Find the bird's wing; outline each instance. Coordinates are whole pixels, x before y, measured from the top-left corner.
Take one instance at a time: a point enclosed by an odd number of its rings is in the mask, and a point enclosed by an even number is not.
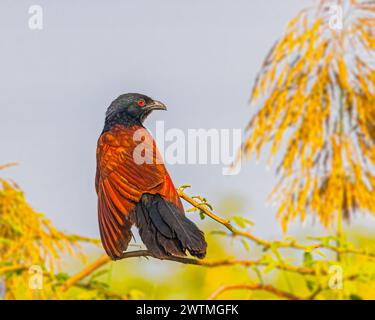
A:
[[[119,259],[126,249],[131,238],[131,227],[134,221],[133,215],[135,206],[139,201],[144,193],[159,194],[164,198],[176,204],[183,215],[183,207],[173,184],[167,172],[150,134],[143,127],[127,128],[120,126],[115,126],[110,131],[103,133],[99,139],[97,149],[97,160],[96,189],[98,196],[98,208],[100,232],[103,245],[108,255],[113,259]],[[134,135],[136,130],[142,130],[143,141],[134,141]],[[137,158],[141,155],[143,163]],[[145,152],[141,152],[143,147]]]

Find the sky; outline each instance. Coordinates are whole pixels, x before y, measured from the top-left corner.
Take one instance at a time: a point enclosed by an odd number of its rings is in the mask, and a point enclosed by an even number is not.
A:
[[[177,1],[173,0],[109,1],[44,1],[2,0],[0,6],[0,107],[0,131],[1,141],[0,164],[17,161],[20,166],[1,172],[2,176],[14,179],[24,190],[27,198],[36,210],[43,212],[60,228],[69,232],[98,237],[96,198],[94,186],[96,143],[103,126],[106,108],[118,95],[128,92],[141,92],[168,105],[168,111],[151,114],[145,125],[153,131],[156,121],[164,120],[165,129],[178,128],[185,132],[189,129],[244,129],[254,110],[247,103],[254,80],[265,56],[272,45],[281,35],[288,21],[302,8],[311,4],[313,0],[237,0]],[[277,180],[274,167],[267,169],[264,162],[243,162],[240,175],[224,176],[220,165],[167,165],[176,186],[187,184],[192,186],[188,193],[206,196],[214,206],[224,208],[227,200],[233,197],[243,204],[232,215],[243,215],[255,221],[257,233],[268,238],[281,235],[281,228],[276,222],[275,209],[266,205],[266,199]],[[38,4],[43,10],[43,30],[29,30],[29,7]],[[359,216],[353,224],[375,226],[374,219]],[[295,222],[290,232],[299,232],[301,225]]]

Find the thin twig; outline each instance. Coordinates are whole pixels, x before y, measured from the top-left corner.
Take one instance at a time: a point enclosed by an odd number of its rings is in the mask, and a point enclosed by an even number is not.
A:
[[[0,170],[3,170],[8,168],[13,167],[18,165],[18,163],[6,163],[8,164],[0,165]]]
[[[312,293],[307,299],[310,300],[315,300],[316,297],[321,293],[328,290],[332,290],[332,289],[329,285],[323,286],[319,285]],[[343,281],[353,281],[358,279],[360,275],[358,274],[354,274],[343,278]]]
[[[235,236],[241,236],[249,239],[262,246],[266,249],[270,248],[273,244],[279,248],[290,248],[301,249],[310,251],[316,248],[323,248],[330,249],[334,251],[339,248],[324,246],[322,244],[310,245],[302,245],[298,244],[293,241],[289,242],[272,242],[259,238],[248,232],[240,230],[234,227],[229,220],[223,219],[212,212],[205,206],[199,203],[187,195],[180,189],[177,190],[180,197],[195,207],[203,211],[209,217],[226,227]],[[196,265],[207,267],[215,267],[232,265],[255,266],[267,266],[266,262],[259,260],[235,260],[227,259],[215,261],[197,260],[198,259],[171,256],[163,260],[172,261],[185,264]],[[111,261],[107,255],[103,255],[98,259],[75,275],[73,276],[62,285],[61,290],[65,291],[104,265]],[[274,266],[276,269],[294,272],[304,275],[317,275],[317,271],[315,269],[304,267],[291,265],[283,263],[279,263]],[[136,251],[125,252],[121,258],[122,259],[138,257],[152,257],[157,259],[148,250],[140,250]],[[364,254],[348,249],[339,249],[342,250],[347,250],[347,253]],[[327,274],[322,269],[319,274]]]
[[[98,259],[93,262],[93,263],[86,267],[78,273],[73,276],[70,278],[62,285],[61,290],[63,292],[67,290],[86,277],[110,261],[109,257],[107,255],[103,255]]]
[[[74,234],[70,234],[72,235],[67,235],[66,237],[69,241],[78,242],[84,242],[93,244],[98,245],[101,243],[101,240],[96,238],[86,237]]]
[[[0,268],[0,275],[3,274],[16,271],[25,269],[25,266],[19,265],[15,265],[11,266],[7,266],[2,268]]]
[[[255,291],[260,290],[269,292],[279,297],[285,298],[291,300],[301,300],[305,299],[297,296],[285,291],[276,288],[271,285],[267,284],[263,284],[257,283],[259,284],[238,284],[226,285],[222,286],[212,294],[209,298],[209,300],[213,300],[216,299],[222,294],[227,291],[236,290],[248,290]]]
[[[250,266],[267,266],[266,262],[259,260],[248,260],[226,259],[213,261],[201,260],[190,258],[172,256],[162,259],[155,257],[147,250],[141,250],[137,251],[132,251],[124,253],[121,259],[140,257],[147,257],[176,262],[184,264],[194,265],[211,268],[215,267],[240,265],[249,267]],[[65,291],[98,269],[111,261],[107,255],[103,255],[98,259],[65,282],[61,288],[62,291]],[[285,264],[276,264],[274,267],[281,270],[293,272],[306,275],[315,275],[318,273],[314,270],[315,269]]]
[[[308,245],[297,244],[294,240],[290,241],[273,241],[273,242],[262,239],[252,234],[252,233],[241,230],[233,226],[229,220],[221,218],[208,209],[208,207],[196,201],[185,193],[182,189],[178,189],[178,193],[180,197],[193,206],[201,210],[203,213],[224,226],[231,232],[233,236],[239,236],[244,237],[251,240],[261,246],[265,249],[269,249],[272,245],[278,248],[289,248],[298,249],[306,251],[311,251],[315,249],[326,249],[340,253],[348,253],[367,256],[368,257],[375,258],[375,252],[367,252],[366,250],[352,249],[341,247],[339,248],[334,246],[326,245],[320,243]]]
[[[129,300],[129,294],[122,294],[111,291],[104,288],[98,288],[92,284],[90,283],[77,283],[73,285],[78,288],[80,288],[86,290],[95,290],[101,294],[107,299],[124,300]]]

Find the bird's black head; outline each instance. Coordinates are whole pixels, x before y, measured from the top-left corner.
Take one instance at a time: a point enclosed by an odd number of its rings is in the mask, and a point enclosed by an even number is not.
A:
[[[158,101],[152,99],[148,96],[136,93],[128,93],[120,96],[112,102],[106,112],[105,131],[111,127],[116,124],[122,124],[126,126],[129,126],[137,124],[141,125],[148,115],[154,110],[166,110],[166,106],[162,103]]]

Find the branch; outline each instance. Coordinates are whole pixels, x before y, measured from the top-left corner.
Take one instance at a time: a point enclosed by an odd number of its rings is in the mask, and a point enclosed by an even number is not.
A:
[[[124,259],[138,257],[149,257],[161,260],[171,261],[184,264],[200,266],[210,268],[225,266],[231,266],[240,265],[249,267],[250,266],[258,266],[263,267],[268,265],[267,263],[261,260],[245,260],[231,259],[215,260],[211,261],[194,259],[195,258],[190,258],[171,256],[163,259],[153,256],[148,250],[135,251],[125,252],[121,258]],[[107,263],[111,262],[110,258],[105,254],[78,273],[70,278],[62,285],[61,290],[65,291]],[[286,271],[295,272],[304,275],[317,275],[318,273],[315,269],[285,264],[286,263],[281,263],[274,265],[274,268]],[[322,275],[327,274],[325,271],[321,270],[319,274]]]
[[[178,193],[180,197],[193,206],[197,208],[203,212],[203,213],[224,226],[231,232],[233,236],[239,236],[244,237],[251,240],[261,246],[265,249],[269,249],[273,245],[279,248],[291,248],[298,249],[306,251],[311,251],[319,248],[331,250],[341,254],[348,253],[367,256],[368,257],[375,258],[375,252],[367,252],[366,250],[352,249],[321,244],[321,243],[309,245],[305,245],[299,244],[294,241],[273,241],[273,242],[262,239],[253,235],[252,233],[241,230],[233,226],[229,220],[221,218],[208,209],[207,206],[196,201],[192,198],[187,195],[182,189],[177,189]]]
[[[316,297],[321,293],[328,290],[332,290],[329,285],[323,286],[319,285],[316,289],[316,290],[312,292],[312,294],[306,299],[311,300],[315,300]],[[358,274],[354,274],[343,278],[343,281],[353,281],[359,278],[361,276]]]
[[[81,271],[70,278],[62,285],[61,290],[63,292],[64,292],[92,273],[96,270],[110,261],[110,259],[107,255],[103,255],[98,259],[88,266]]]
[[[234,284],[232,285],[225,285],[221,287],[212,294],[209,298],[209,300],[213,300],[215,299],[220,295],[227,291],[234,290],[252,290],[250,291],[261,290],[266,291],[272,293],[277,296],[291,300],[302,300],[305,298],[299,297],[288,292],[283,291],[276,288],[271,285],[267,284]]]
[[[13,167],[18,165],[18,163],[6,163],[8,164],[0,165],[0,170],[3,170],[8,168]]]
[[[180,197],[193,206],[197,208],[203,212],[203,213],[224,226],[234,235],[243,236],[263,246],[268,248],[271,244],[267,241],[259,238],[255,236],[250,233],[242,231],[234,227],[229,220],[221,218],[212,212],[204,205],[199,203],[192,198],[187,195],[183,190],[179,189],[178,188],[178,193]]]
[[[90,243],[95,245],[99,245],[101,242],[101,240],[99,239],[88,237],[86,237],[74,234],[71,234],[66,236],[67,240],[74,242],[83,242]]]
[[[302,245],[298,244],[293,241],[287,242],[272,242],[259,238],[248,232],[243,231],[234,227],[229,220],[223,219],[212,212],[204,205],[199,203],[187,195],[180,189],[177,190],[180,197],[195,207],[199,209],[205,214],[214,220],[225,226],[234,236],[241,236],[249,239],[266,249],[270,248],[275,243],[277,247],[286,248],[293,248],[306,250],[310,251],[316,248],[327,248],[335,251],[340,250],[349,253],[365,254],[344,248],[340,249],[335,247],[323,246],[323,244],[309,245]],[[267,266],[267,263],[260,260],[233,260],[229,259],[214,261],[196,260],[198,259],[171,256],[162,260],[167,260],[185,264],[196,265],[207,267],[215,267],[232,265],[255,266]],[[111,261],[107,255],[103,255],[97,260],[72,277],[63,284],[61,288],[63,292],[67,290],[98,269]],[[317,270],[310,268],[291,265],[280,263],[274,266],[276,269],[294,272],[304,275],[317,275]],[[139,250],[137,251],[125,252],[121,258],[122,259],[138,257],[152,257],[157,259],[159,258],[153,256],[148,250]],[[321,270],[319,274],[325,274],[327,273]]]
[[[12,266],[8,266],[1,268],[0,269],[0,275],[3,274],[10,272],[22,270],[26,268],[25,266],[19,265],[14,265]]]
[[[98,288],[95,286],[89,283],[76,283],[74,286],[81,289],[88,290],[94,290],[101,294],[102,295],[107,299],[125,300],[129,300],[130,297],[129,294],[121,294],[114,292],[108,290],[103,288]]]

